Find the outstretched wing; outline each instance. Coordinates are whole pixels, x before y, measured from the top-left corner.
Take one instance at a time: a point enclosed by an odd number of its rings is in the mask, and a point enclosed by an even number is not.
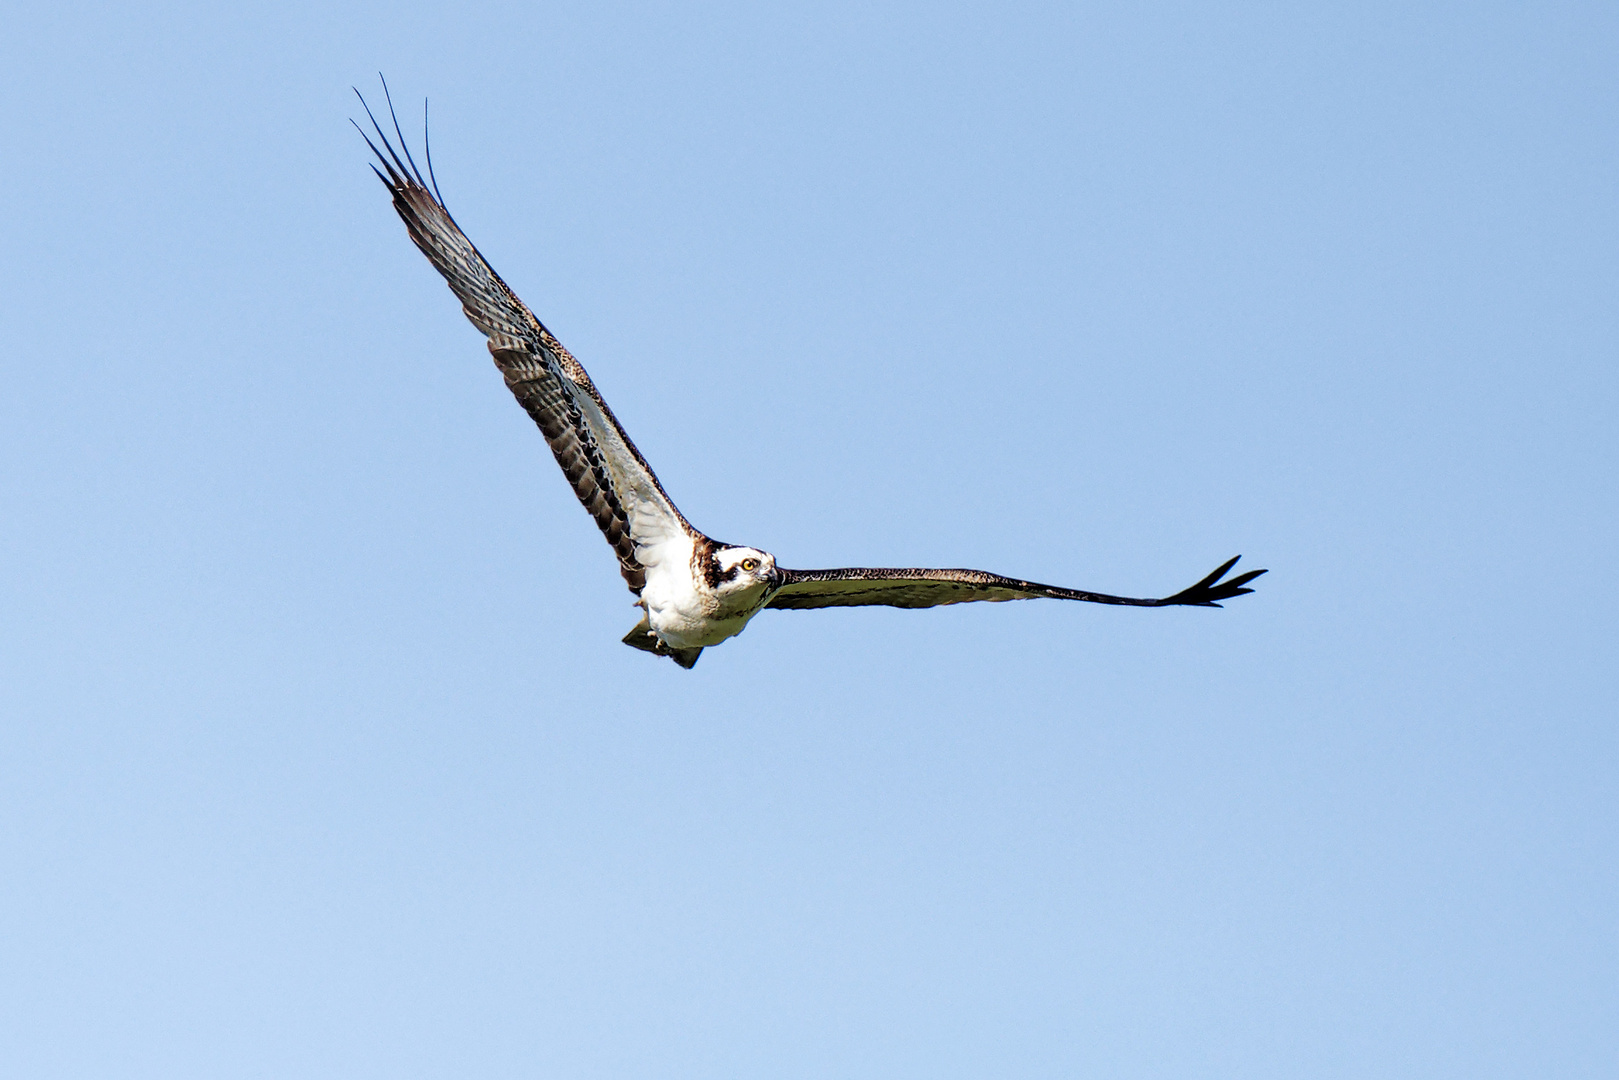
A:
[[[871,605],[920,608],[974,601],[1001,601],[1040,598],[1065,599],[1109,604],[1154,607],[1182,605],[1220,607],[1220,601],[1254,591],[1244,585],[1267,571],[1263,569],[1247,572],[1227,581],[1220,581],[1241,556],[1229,560],[1196,584],[1169,597],[1155,599],[1122,597],[1041,584],[970,569],[892,569],[852,568],[809,571],[781,569],[785,582],[764,606],[769,608],[798,609]]]
[[[488,339],[488,347],[511,392],[538,425],[573,490],[613,548],[628,586],[638,595],[646,581],[646,571],[660,559],[668,541],[693,532],[580,365],[510,289],[465,236],[411,158],[396,117],[392,117],[403,161],[366,105],[366,111],[386,154],[360,129],[382,167],[372,166],[392,194],[393,204],[415,242],[461,301],[466,316]]]

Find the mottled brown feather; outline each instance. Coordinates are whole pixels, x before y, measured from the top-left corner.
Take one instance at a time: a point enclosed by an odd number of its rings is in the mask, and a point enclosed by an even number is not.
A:
[[[611,425],[635,461],[687,531],[698,536],[667,496],[652,470],[594,386],[583,366],[571,355],[505,283],[456,224],[444,205],[397,158],[379,130],[390,155],[377,154],[384,168],[378,172],[391,192],[394,206],[414,242],[459,298],[468,321],[488,337],[488,347],[512,394],[538,426],[570,486],[613,549],[627,584],[637,595],[645,585],[645,571],[636,558],[628,518],[592,428],[581,413],[580,395],[588,395]]]
[[[812,571],[781,569],[784,582],[764,606],[776,609],[809,609],[844,606],[889,606],[903,608],[922,608],[974,601],[999,602],[1024,599],[1047,598],[1133,606],[1220,606],[1219,601],[1254,591],[1243,586],[1266,571],[1251,571],[1224,582],[1219,581],[1238,561],[1235,557],[1191,587],[1165,598],[1131,598],[1042,584],[971,569],[888,568],[847,568]]]

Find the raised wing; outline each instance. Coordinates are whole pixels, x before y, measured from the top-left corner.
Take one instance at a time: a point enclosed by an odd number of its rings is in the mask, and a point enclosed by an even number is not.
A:
[[[416,167],[394,116],[393,123],[404,157],[393,147],[361,96],[361,101],[386,154],[360,129],[382,167],[372,166],[392,194],[393,204],[413,240],[462,302],[464,314],[488,339],[488,347],[512,394],[538,425],[571,487],[615,551],[622,573],[631,590],[639,594],[646,581],[646,571],[661,558],[667,542],[693,530],[667,496],[653,472],[595,388],[586,371],[506,285],[455,223],[437,193]]]
[[[1155,599],[1122,597],[1041,584],[970,569],[897,569],[853,568],[805,571],[781,569],[785,582],[764,606],[769,608],[798,609],[870,605],[919,608],[966,602],[1052,598],[1109,604],[1153,607],[1185,605],[1219,607],[1221,601],[1254,591],[1244,585],[1267,571],[1263,569],[1247,572],[1227,581],[1220,581],[1241,556],[1232,558],[1196,584],[1169,597]]]

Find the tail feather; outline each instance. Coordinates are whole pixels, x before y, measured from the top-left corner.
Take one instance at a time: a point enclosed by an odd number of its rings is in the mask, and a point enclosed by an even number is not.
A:
[[[648,618],[644,616],[621,641],[628,646],[660,656],[668,657],[681,667],[688,670],[694,667],[703,649],[702,647],[683,649],[671,648],[658,639],[651,627]]]

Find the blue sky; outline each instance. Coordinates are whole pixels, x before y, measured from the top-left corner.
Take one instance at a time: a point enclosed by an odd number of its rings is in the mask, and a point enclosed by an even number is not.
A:
[[[328,5],[19,5],[0,40],[6,192],[0,259],[0,1049],[18,1075],[46,1077],[1610,1077],[1619,1063],[1619,736],[1615,736],[1619,223],[1614,8],[1596,3],[1024,6]],[[1273,572],[1227,610],[1140,611],[1051,603],[767,614],[688,673],[617,643],[637,615],[603,545],[445,287],[406,239],[348,121],[381,68],[412,132],[431,98],[435,166],[451,210],[501,273],[582,360],[688,517],[714,537],[771,549],[789,566],[960,565],[1135,596],[1178,590],[1233,553]]]

